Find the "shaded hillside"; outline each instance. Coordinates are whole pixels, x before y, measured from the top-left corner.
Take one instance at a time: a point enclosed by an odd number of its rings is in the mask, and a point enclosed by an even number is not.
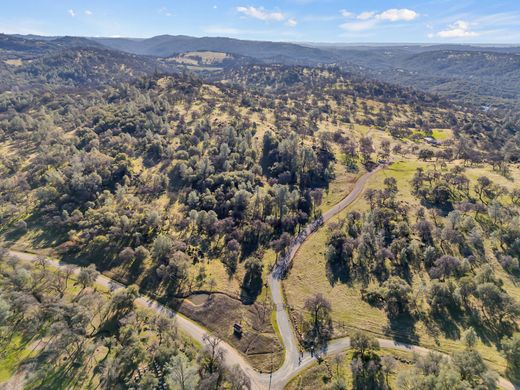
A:
[[[28,37],[13,35],[0,34],[0,52],[8,51],[29,52],[34,53],[43,52],[55,49],[74,48],[103,48],[103,45],[100,44],[86,38],[65,36],[66,37],[45,38],[47,37]]]
[[[102,48],[63,48],[47,47],[44,52],[40,54],[33,45],[24,52],[12,51],[8,53],[0,53],[0,91],[9,90],[14,88],[21,89],[46,87],[52,89],[69,87],[80,88],[93,88],[130,80],[159,72],[164,73],[171,73],[177,71],[176,63],[172,62],[158,62],[156,59]]]
[[[336,66],[313,68],[298,66],[276,65],[252,65],[227,69],[221,74],[214,75],[213,80],[222,80],[227,83],[245,88],[258,90],[264,93],[284,93],[296,96],[303,96],[310,91],[323,91],[347,80],[349,88],[331,92],[335,94],[343,93],[354,96],[375,98],[385,102],[391,101],[404,103],[418,102],[422,105],[427,106],[434,105],[439,107],[448,105],[448,103],[437,96],[408,88],[404,88],[397,85],[381,82],[363,77],[356,73],[346,72]]]
[[[248,41],[228,38],[179,36],[163,35],[147,39],[121,38],[90,38],[19,36],[0,35],[0,55],[5,56],[16,52],[19,56],[39,54],[57,49],[70,48],[98,48],[102,46],[116,51],[156,58],[162,71],[174,65],[194,71],[203,72],[231,68],[246,64],[273,64],[314,66],[335,64],[352,73],[381,81],[412,87],[466,104],[506,109],[518,107],[520,103],[520,48],[503,46],[434,45],[368,46],[308,45],[279,42]],[[183,56],[195,52],[225,53],[230,56],[225,62],[208,64],[203,61],[187,61]]]

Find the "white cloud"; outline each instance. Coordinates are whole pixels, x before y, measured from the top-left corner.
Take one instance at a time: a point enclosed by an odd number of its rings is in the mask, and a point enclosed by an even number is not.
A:
[[[358,14],[356,18],[360,20],[367,20],[372,18],[377,14],[374,12],[370,11],[366,11],[359,14]]]
[[[291,18],[289,18],[286,23],[286,25],[290,27],[294,27],[298,24],[296,20],[297,19]]]
[[[240,6],[236,8],[238,12],[250,17],[264,21],[276,21],[280,22],[285,20],[286,16],[281,12],[276,11],[272,12],[266,10],[262,7],[259,8],[251,6],[243,7],[245,6]]]
[[[93,14],[93,12],[89,10],[85,10],[85,12],[84,12],[86,16],[92,16]]]
[[[385,20],[393,22],[400,21],[411,21],[417,18],[418,14],[416,11],[404,8],[402,9],[389,9],[377,15],[377,18],[381,20]]]
[[[76,12],[74,10],[70,9],[69,8],[68,13],[71,17],[75,17],[76,16]]]
[[[358,14],[357,15],[345,10],[341,10],[340,12],[342,16],[348,19],[356,19],[359,21],[352,20],[340,25],[340,28],[349,31],[362,31],[370,29],[378,25],[379,23],[386,22],[411,21],[416,19],[419,15],[416,11],[404,8],[402,9],[397,9],[389,9],[379,13],[372,11],[365,11]]]
[[[161,7],[163,8],[159,9],[159,13],[168,17],[171,17],[173,15],[171,11],[167,8],[165,7]]]
[[[475,37],[479,35],[479,33],[470,30],[471,26],[467,21],[459,20],[449,26],[448,29],[440,31],[435,34],[429,34],[430,38],[435,36],[443,38],[460,38]]]
[[[289,27],[295,27],[298,23],[296,19],[292,17],[289,17],[282,12],[278,11],[269,11],[262,7],[244,6],[240,6],[236,8],[237,12],[249,17],[263,21],[268,22],[285,22],[285,25]]]

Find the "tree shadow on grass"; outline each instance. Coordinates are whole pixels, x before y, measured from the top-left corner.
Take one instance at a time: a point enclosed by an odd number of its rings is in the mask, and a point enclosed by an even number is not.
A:
[[[27,229],[15,229],[8,230],[5,234],[5,239],[14,242],[20,240],[28,232],[40,232],[32,237],[31,238],[31,243],[34,248],[45,248],[56,247],[63,243],[67,238],[65,232],[59,229],[47,226],[42,222],[43,216],[37,213],[32,215],[24,221],[27,223]]]
[[[433,314],[428,317],[429,321],[424,320],[424,323],[437,340],[438,335],[442,334],[444,338],[454,340],[459,340],[462,335],[462,331],[470,328],[474,329],[479,339],[484,345],[498,347],[502,338],[507,335],[511,335],[518,329],[512,324],[501,324],[491,323],[482,318],[476,313],[470,312],[469,315],[465,311],[452,309],[450,310],[444,310],[441,312]]]
[[[416,319],[411,315],[407,313],[400,315],[396,317],[389,317],[389,323],[385,330],[385,334],[390,337],[392,337],[395,341],[418,345],[419,341],[419,337],[416,332]]]
[[[244,280],[241,287],[240,298],[241,302],[246,305],[250,305],[255,303],[258,297],[262,290],[263,283],[261,277],[252,277],[248,275],[250,273],[246,273]]]
[[[431,315],[431,319],[436,326],[440,333],[447,339],[457,340],[461,337],[459,326],[458,328],[458,323],[450,311],[445,310],[441,312],[435,313]]]
[[[27,230],[23,229],[12,229],[5,233],[4,236],[7,241],[15,242],[22,238],[27,232]]]
[[[87,266],[91,264],[95,264],[98,271],[103,272],[111,270],[115,266],[117,266],[116,260],[117,258],[117,251],[108,247],[103,247],[98,250],[90,251],[79,251],[69,250],[62,253],[62,258],[64,262],[82,266]]]
[[[136,281],[139,277],[142,271],[142,262],[136,259],[134,259],[130,265],[129,264],[127,275],[126,275],[128,283],[126,284],[132,284],[136,282]]]
[[[465,329],[466,328],[473,327],[481,342],[486,345],[491,346],[495,346],[499,345],[501,340],[503,336],[510,336],[514,333],[515,329],[511,327],[506,327],[498,326],[498,329],[495,327],[486,326],[486,322],[482,320],[480,316],[472,313],[463,325]]]
[[[79,373],[79,367],[74,367],[74,365],[58,361],[54,363],[48,363],[45,354],[35,360],[36,367],[41,367],[39,361],[43,361],[45,365],[45,369],[41,369],[34,378],[28,382],[24,388],[31,389],[38,389],[47,390],[62,389],[75,388],[75,383]]]
[[[326,275],[329,282],[332,287],[337,283],[341,283],[346,284],[351,282],[350,271],[347,265],[337,261],[333,262],[327,260],[326,267]]]

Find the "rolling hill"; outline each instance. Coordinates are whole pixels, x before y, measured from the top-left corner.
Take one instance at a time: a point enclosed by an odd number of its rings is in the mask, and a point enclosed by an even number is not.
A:
[[[294,64],[309,65],[335,62],[336,58],[333,54],[318,48],[312,48],[290,43],[274,42],[248,41],[228,38],[210,37],[199,38],[184,36],[162,35],[147,39],[105,38],[91,38],[96,42],[112,48],[137,54],[164,57],[169,57],[179,53],[198,51],[210,51],[227,53],[254,58],[263,62],[276,62],[288,64]]]
[[[469,103],[477,107],[504,109],[517,108],[520,104],[520,48],[511,46],[435,45],[398,45],[348,46],[336,44],[299,44],[283,42],[265,42],[216,37],[198,37],[163,35],[145,39],[135,38],[97,38],[18,36],[0,35],[0,55],[15,52],[19,55],[40,55],[53,50],[86,48],[93,49],[109,49],[114,51],[114,57],[125,53],[143,57],[142,62],[156,62],[160,71],[170,69],[173,65],[177,68],[186,68],[192,71],[218,70],[252,64],[271,64],[315,66],[339,65],[345,70],[363,77],[414,88],[465,104]],[[227,56],[225,61],[214,62],[186,60],[186,54],[196,52],[212,52]]]

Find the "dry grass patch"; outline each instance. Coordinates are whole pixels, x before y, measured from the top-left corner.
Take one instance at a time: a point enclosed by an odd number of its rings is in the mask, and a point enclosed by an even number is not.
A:
[[[20,59],[10,59],[8,60],[4,60],[4,63],[11,66],[18,67],[23,65],[23,61]]]
[[[354,187],[356,182],[360,176],[366,172],[361,170],[358,172],[349,172],[344,163],[336,160],[334,168],[335,176],[334,180],[330,183],[328,188],[324,192],[324,196],[320,208],[321,212],[325,212],[338,203],[350,193]]]
[[[181,302],[178,308],[179,312],[204,326],[213,334],[227,341],[243,354],[255,368],[263,372],[269,372],[271,368],[271,361],[275,370],[283,363],[284,351],[281,343],[271,321],[272,315],[272,305],[269,294],[262,295],[254,304],[244,305],[239,299],[219,293],[209,295],[193,296]],[[244,331],[242,337],[238,337],[233,332],[234,323],[240,324]]]

